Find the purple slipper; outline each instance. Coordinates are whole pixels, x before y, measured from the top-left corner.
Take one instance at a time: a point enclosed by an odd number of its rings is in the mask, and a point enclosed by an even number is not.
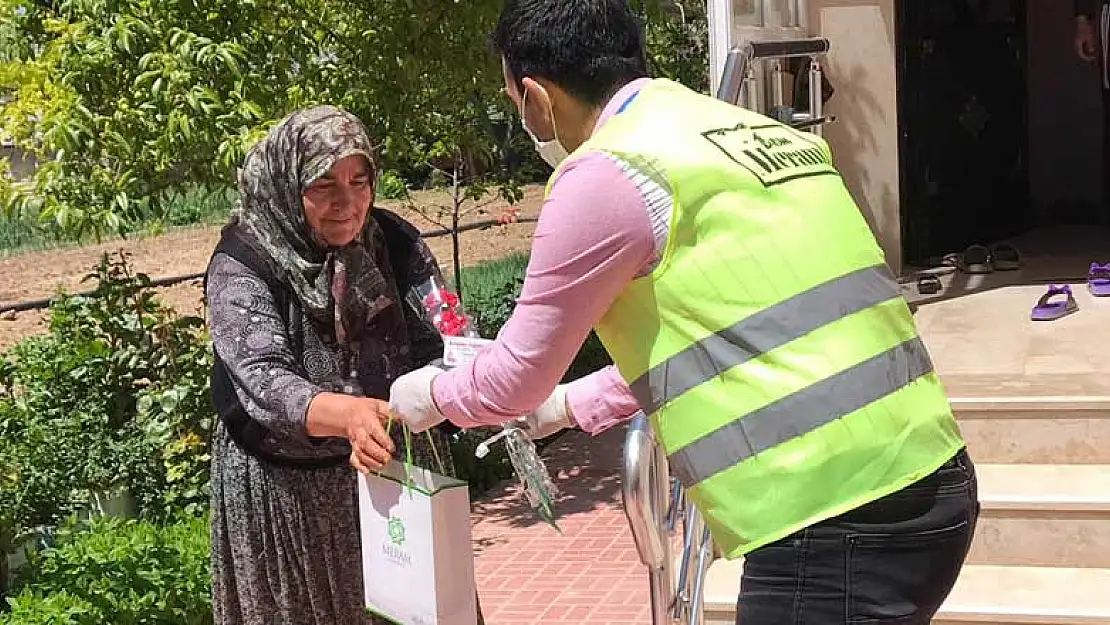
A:
[[[1098,297],[1103,297],[1110,296],[1110,264],[1100,265],[1096,263],[1092,263],[1088,275],[1088,287],[1092,295]]]
[[[1069,285],[1051,285],[1032,310],[1031,319],[1043,321],[1055,320],[1075,312],[1079,309]],[[1065,295],[1066,299],[1053,301],[1054,297]]]

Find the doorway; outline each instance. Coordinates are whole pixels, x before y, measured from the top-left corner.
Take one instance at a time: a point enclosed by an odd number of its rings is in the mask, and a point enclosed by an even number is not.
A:
[[[1030,188],[1028,148],[1028,85],[1026,0],[905,0],[897,2],[898,62],[900,189],[904,258],[917,266],[944,254],[959,251],[974,243],[985,243],[1013,237],[1030,229],[1034,222]]]

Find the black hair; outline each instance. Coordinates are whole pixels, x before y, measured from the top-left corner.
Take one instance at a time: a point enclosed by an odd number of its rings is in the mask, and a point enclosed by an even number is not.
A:
[[[520,89],[524,77],[543,78],[556,84],[572,95],[592,105],[601,105],[628,82],[648,75],[642,23],[634,13],[627,0],[506,0],[491,39],[491,46],[503,57],[511,77]]]

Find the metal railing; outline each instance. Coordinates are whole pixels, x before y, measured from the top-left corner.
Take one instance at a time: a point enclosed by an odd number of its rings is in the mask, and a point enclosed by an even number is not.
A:
[[[809,130],[820,136],[821,126],[835,120],[823,115],[823,70],[821,58],[830,51],[830,42],[825,38],[808,38],[771,41],[754,41],[734,47],[728,52],[716,98],[735,104],[743,103],[745,107],[759,112],[764,108],[759,101],[756,73],[757,63],[764,61],[772,61],[771,74],[771,115],[777,117],[780,111],[787,111],[786,116],[778,120],[796,128]],[[808,83],[809,109],[806,113],[797,113],[784,105],[784,98],[782,61],[786,59],[809,57]]]
[[[657,625],[670,622],[669,616],[674,599],[673,564],[670,547],[670,535],[662,530],[667,523],[668,477],[666,459],[656,441],[647,419],[641,414],[632,421],[626,435],[624,458],[624,479],[622,485],[624,508],[641,561],[648,570],[653,622]]]
[[[625,511],[641,561],[648,570],[653,625],[679,624],[701,625],[704,619],[703,608],[704,580],[713,556],[713,546],[708,530],[696,508],[687,503],[685,493],[677,481],[670,478],[665,454],[655,437],[648,419],[641,413],[630,422],[625,444],[622,492]],[[677,566],[670,547],[680,519],[682,523],[683,548]]]

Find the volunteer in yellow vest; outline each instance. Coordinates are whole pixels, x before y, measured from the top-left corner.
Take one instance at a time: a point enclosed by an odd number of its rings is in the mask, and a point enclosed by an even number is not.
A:
[[[390,408],[419,431],[448,418],[463,427],[502,422],[522,413],[537,438],[574,425],[595,433],[641,409],[650,416],[672,467],[710,526],[714,540],[729,557],[746,556],[737,617],[744,625],[863,623],[928,623],[955,582],[971,540],[978,512],[974,472],[942,386],[876,241],[835,169],[828,145],[819,138],[664,80],[647,79],[642,34],[626,0],[507,0],[492,40],[502,57],[506,89],[545,160],[555,166],[536,233],[528,273],[517,308],[497,340],[469,365],[447,372],[428,366],[394,382]],[[593,325],[616,365],[566,385],[557,384]]]

